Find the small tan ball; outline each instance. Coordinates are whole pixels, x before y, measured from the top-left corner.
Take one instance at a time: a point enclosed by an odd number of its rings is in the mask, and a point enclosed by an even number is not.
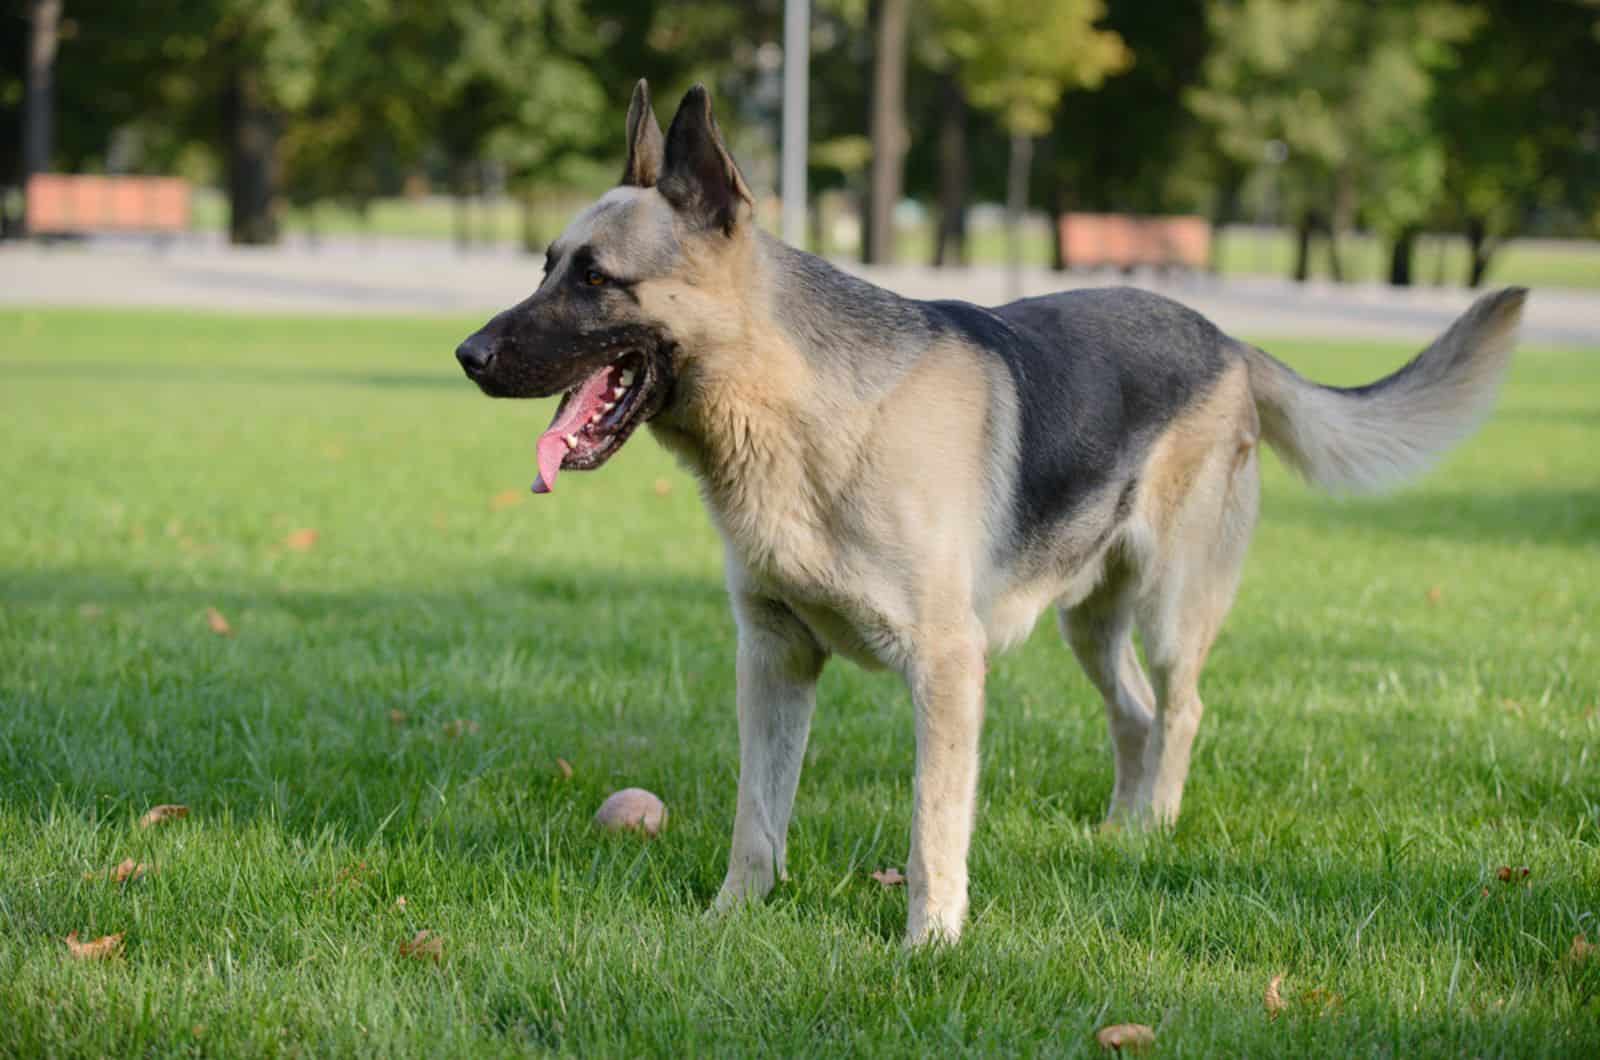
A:
[[[616,792],[607,798],[596,813],[595,822],[610,830],[637,830],[652,838],[666,826],[668,811],[662,800],[652,793],[640,788],[628,788]]]

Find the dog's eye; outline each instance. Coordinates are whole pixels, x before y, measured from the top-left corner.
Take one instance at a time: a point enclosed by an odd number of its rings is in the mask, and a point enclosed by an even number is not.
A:
[[[591,268],[584,273],[583,279],[585,284],[592,287],[598,287],[607,284],[607,277],[603,274],[596,270]]]

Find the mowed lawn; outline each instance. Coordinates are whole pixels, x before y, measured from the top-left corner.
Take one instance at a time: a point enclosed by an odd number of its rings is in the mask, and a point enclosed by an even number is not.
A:
[[[549,405],[487,401],[458,376],[450,351],[476,320],[257,319],[166,313],[2,312],[0,329],[0,1055],[1095,1055],[1097,1027],[1131,1021],[1155,1028],[1157,1055],[1600,1055],[1600,957],[1570,957],[1575,936],[1600,933],[1600,351],[1524,350],[1491,424],[1422,484],[1382,500],[1314,496],[1268,459],[1265,511],[1240,597],[1201,684],[1207,706],[1181,826],[1168,838],[1098,835],[1112,774],[1100,703],[1050,625],[992,666],[968,933],[956,948],[906,954],[900,945],[906,897],[868,874],[905,863],[912,777],[912,709],[897,680],[836,663],[826,673],[790,844],[791,878],[766,906],[720,923],[702,917],[724,871],[737,774],[732,628],[720,586],[720,548],[688,478],[643,434],[601,473],[563,475],[552,497],[526,494]],[[1397,366],[1410,348],[1265,341],[1303,371],[1326,381],[1363,382]],[[669,828],[655,841],[598,832],[590,819],[607,792],[636,784],[670,804]],[[118,959],[74,961],[63,938],[125,934]],[[441,962],[402,957],[399,945],[424,929],[443,942]],[[140,815],[163,802],[189,806],[187,819],[141,830]],[[104,875],[126,857],[154,868],[120,886]],[[1263,993],[1277,975],[1285,1009],[1270,1020]]]

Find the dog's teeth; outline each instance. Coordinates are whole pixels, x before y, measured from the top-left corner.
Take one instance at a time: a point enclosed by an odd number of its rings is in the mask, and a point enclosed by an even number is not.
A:
[[[613,401],[614,402],[608,402],[603,405],[603,411],[608,412],[614,409],[617,403]],[[598,420],[599,416],[598,413],[595,418]]]
[[[620,399],[626,394],[626,390],[624,386],[619,386],[613,389],[613,398]]]
[[[603,412],[596,412],[591,417],[589,422],[593,424],[599,424],[603,417]]]
[[[576,448],[577,444],[577,439],[575,433],[573,434],[569,434],[563,439],[568,448]]]

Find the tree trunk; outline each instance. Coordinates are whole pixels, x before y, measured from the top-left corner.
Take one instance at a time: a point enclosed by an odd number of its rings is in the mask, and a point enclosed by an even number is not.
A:
[[[939,137],[939,212],[932,264],[940,267],[952,259],[964,266],[967,262],[966,215],[969,180],[966,139],[967,109],[964,95],[955,76],[948,73],[942,76],[941,93],[942,102]]]
[[[61,0],[31,0],[31,33],[28,47],[22,128],[22,182],[25,188],[30,175],[50,171],[53,151],[54,112],[54,65],[58,42]]]
[[[1229,165],[1222,176],[1211,221],[1211,232],[1207,268],[1214,276],[1221,274],[1222,238],[1225,228],[1238,218],[1243,175],[1236,169]]]
[[[1293,279],[1299,283],[1304,283],[1309,277],[1311,242],[1315,219],[1311,214],[1304,214],[1298,220],[1296,226],[1296,238],[1297,242],[1296,259],[1293,272]]]
[[[1343,283],[1345,278],[1338,241],[1338,227],[1331,222],[1325,231],[1327,255],[1331,279],[1336,283]]]
[[[229,235],[232,244],[261,245],[275,243],[279,234],[276,202],[278,122],[268,103],[259,70],[248,56],[236,56],[224,99],[226,129],[229,145],[228,157]]]
[[[1465,232],[1469,250],[1469,272],[1467,282],[1469,287],[1474,289],[1480,286],[1485,278],[1494,249],[1489,239],[1486,224],[1482,218],[1473,217],[1468,219]]]
[[[1008,288],[1010,297],[1014,299],[1022,297],[1023,226],[1028,199],[1028,183],[1034,147],[1033,139],[1022,132],[1013,132],[1010,137],[1010,146],[1008,166],[1006,219],[1008,252]]]
[[[1407,287],[1412,285],[1412,265],[1416,242],[1419,233],[1416,227],[1404,227],[1396,234],[1391,249],[1388,282],[1392,286]]]
[[[827,229],[823,206],[824,200],[822,194],[813,196],[807,215],[809,231],[809,249],[811,253],[825,257],[827,253],[826,233]]]
[[[872,152],[869,220],[864,261],[871,263],[892,264],[895,260],[894,211],[901,196],[905,142],[904,97],[905,65],[909,0],[878,0],[874,52],[874,71],[871,128]]]

